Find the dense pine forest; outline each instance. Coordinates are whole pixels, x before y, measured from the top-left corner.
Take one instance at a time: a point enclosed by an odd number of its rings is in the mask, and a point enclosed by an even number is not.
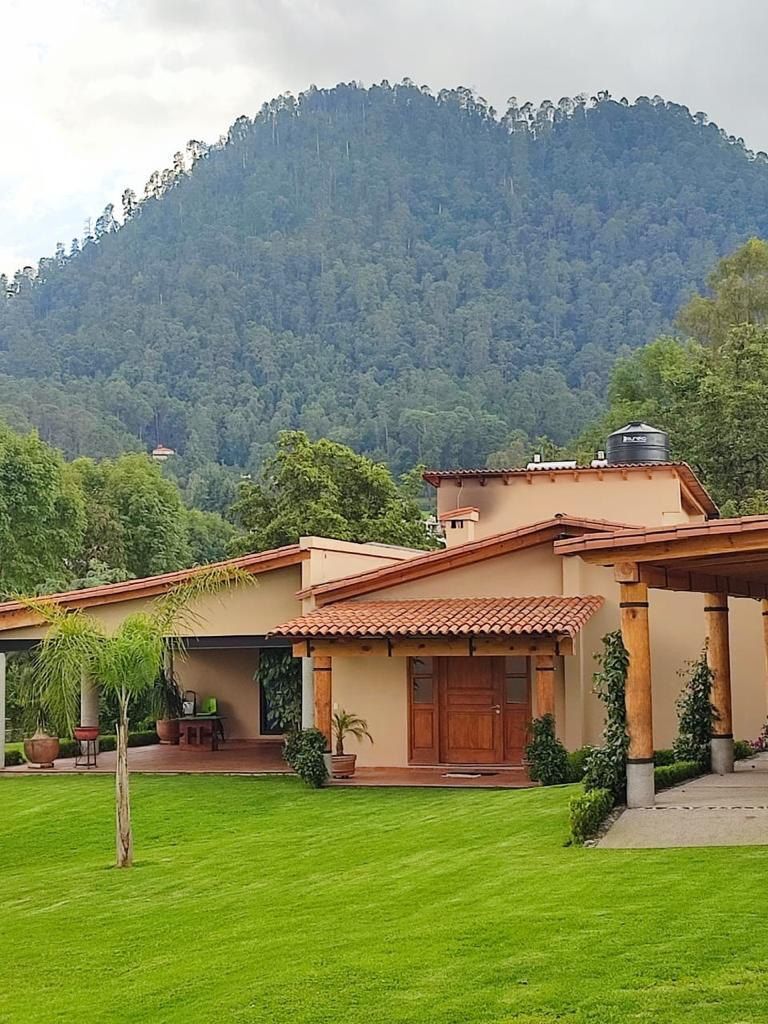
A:
[[[17,429],[35,428],[68,456],[110,456],[162,442],[179,450],[176,469],[201,507],[224,508],[233,492],[217,465],[254,473],[272,451],[279,430],[299,429],[351,445],[401,472],[420,461],[437,466],[481,464],[515,442],[545,434],[559,445],[574,437],[599,413],[614,360],[670,329],[676,311],[703,283],[718,259],[753,235],[768,235],[768,157],[750,152],[705,117],[657,97],[617,101],[604,94],[533,106],[512,100],[502,116],[465,88],[432,94],[407,82],[364,88],[352,84],[277,98],[252,118],[242,116],[215,146],[191,141],[168,170],[153,173],[141,198],[126,190],[119,218],[109,206],[87,235],[4,284],[0,312],[0,417]]]

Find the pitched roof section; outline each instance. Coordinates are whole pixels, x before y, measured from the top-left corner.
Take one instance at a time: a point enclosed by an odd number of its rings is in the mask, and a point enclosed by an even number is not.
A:
[[[132,599],[156,596],[189,579],[196,573],[212,566],[203,566],[144,578],[44,596],[40,599],[70,608],[82,608],[108,604]],[[254,575],[297,564],[309,556],[309,551],[303,550],[297,544],[248,555],[216,563],[215,566],[232,566]],[[38,622],[40,617],[19,601],[0,602],[0,630],[18,627],[23,624],[19,619],[28,618],[30,623]]]
[[[487,637],[506,636],[573,637],[604,602],[601,596],[578,596],[574,597],[536,597],[409,600],[404,601],[342,602],[321,608],[276,627],[269,635],[297,639],[352,637],[376,638],[399,637]]]
[[[635,529],[630,525],[603,520],[564,516],[551,519],[488,537],[452,548],[428,552],[399,564],[383,567],[320,585],[301,592],[299,596],[313,595],[319,605],[377,591],[386,587],[427,577],[432,575],[570,536],[587,532],[613,532],[624,529]]]
[[[622,551],[660,545],[674,545],[683,541],[699,538],[722,538],[724,552],[738,549],[741,537],[768,532],[768,515],[757,515],[713,520],[708,522],[672,524],[655,527],[640,527],[626,528],[614,533],[608,532],[596,537],[578,537],[564,538],[555,543],[555,551],[560,554],[579,554],[594,551],[604,551],[621,556]]]
[[[663,462],[665,463],[624,464],[556,469],[545,467],[530,470],[521,468],[503,469],[486,469],[431,470],[423,473],[423,479],[437,488],[443,480],[513,478],[558,475],[595,475],[634,472],[647,472],[661,468],[674,469],[689,493],[707,516],[714,518],[719,517],[719,509],[691,467],[686,462]]]

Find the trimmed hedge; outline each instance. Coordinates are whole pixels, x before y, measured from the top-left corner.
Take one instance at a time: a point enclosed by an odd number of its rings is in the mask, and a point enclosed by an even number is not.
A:
[[[571,837],[571,842],[575,844],[582,844],[596,835],[614,805],[614,796],[609,789],[597,788],[585,793],[572,797],[569,805]]]
[[[572,783],[583,781],[586,771],[586,765],[587,759],[594,749],[592,746],[584,746],[568,753],[568,781]]]
[[[674,751],[670,748],[666,749],[662,749],[654,751],[654,765],[657,767],[667,766],[677,763]]]
[[[686,780],[705,774],[700,764],[693,761],[688,761],[655,767],[654,772],[655,792],[668,788]]]
[[[157,735],[155,731],[129,733],[128,747],[141,747],[155,744],[159,742]],[[5,766],[9,767],[25,763],[22,743],[6,744],[5,753]],[[60,749],[59,758],[73,758],[79,753],[79,743],[74,738],[60,738]],[[99,748],[101,752],[108,752],[116,750],[116,736],[108,734],[99,738]]]

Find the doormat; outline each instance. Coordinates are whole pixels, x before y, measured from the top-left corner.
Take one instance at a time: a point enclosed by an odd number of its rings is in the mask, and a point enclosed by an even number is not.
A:
[[[471,779],[485,777],[492,777],[499,773],[495,771],[489,771],[463,772],[458,771],[454,772],[448,772],[443,775],[444,778],[464,778]]]

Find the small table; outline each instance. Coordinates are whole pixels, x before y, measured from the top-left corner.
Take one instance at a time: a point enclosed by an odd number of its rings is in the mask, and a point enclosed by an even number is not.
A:
[[[218,750],[219,742],[224,740],[223,718],[218,715],[195,715],[178,719],[179,727],[180,744],[187,746],[204,746],[209,740],[211,751]]]

